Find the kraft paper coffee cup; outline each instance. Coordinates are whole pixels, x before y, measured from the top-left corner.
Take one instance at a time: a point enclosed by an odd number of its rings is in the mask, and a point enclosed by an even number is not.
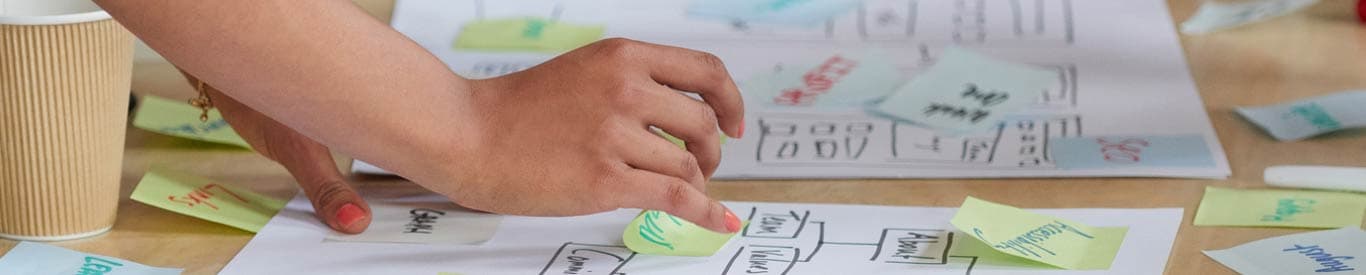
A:
[[[91,1],[71,0],[0,0],[0,237],[21,240],[55,241],[88,237],[106,232],[113,226],[119,199],[121,170],[134,44],[133,36]]]

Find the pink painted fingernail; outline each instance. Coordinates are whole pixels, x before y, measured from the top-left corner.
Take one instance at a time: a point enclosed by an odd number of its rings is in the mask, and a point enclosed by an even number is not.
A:
[[[739,231],[741,226],[741,222],[735,214],[731,210],[727,210],[725,214],[726,222],[726,228],[728,232],[734,233]]]
[[[348,228],[365,217],[364,211],[353,203],[348,203],[341,207],[338,211],[336,216],[337,220],[342,227]]]

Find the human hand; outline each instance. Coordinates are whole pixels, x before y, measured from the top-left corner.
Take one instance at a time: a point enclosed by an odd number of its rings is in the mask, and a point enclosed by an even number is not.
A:
[[[472,98],[481,117],[466,125],[480,125],[478,153],[465,157],[470,165],[458,167],[464,175],[460,184],[430,187],[467,207],[498,213],[530,215],[580,215],[626,208],[659,209],[714,231],[737,232],[741,223],[732,211],[705,195],[705,185],[721,160],[717,128],[738,139],[744,131],[742,97],[719,58],[703,52],[621,39],[608,39],[574,50],[533,68],[505,76],[471,82]],[[686,151],[652,133],[654,126],[686,142]],[[702,102],[677,91],[700,94]]]
[[[283,165],[291,174],[302,188],[312,203],[317,217],[334,230],[350,234],[362,233],[367,227],[372,219],[368,205],[342,177],[336,166],[329,149],[325,146],[276,121],[205,84],[205,89],[215,106],[222,114],[231,127],[260,154]],[[194,83],[195,78],[187,74],[183,74]]]

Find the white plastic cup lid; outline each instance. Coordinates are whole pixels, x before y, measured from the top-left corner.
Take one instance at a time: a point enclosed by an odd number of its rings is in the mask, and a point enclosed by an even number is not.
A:
[[[111,17],[91,0],[0,0],[0,25],[56,25],[88,22],[108,19]]]

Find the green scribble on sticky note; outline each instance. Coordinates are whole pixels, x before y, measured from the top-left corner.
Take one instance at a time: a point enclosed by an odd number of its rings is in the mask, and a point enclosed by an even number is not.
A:
[[[1360,225],[1366,212],[1366,195],[1356,193],[1275,189],[1239,189],[1207,187],[1193,222],[1198,226],[1243,226],[1266,227],[1327,228],[1336,228]]]
[[[252,232],[257,232],[285,205],[285,201],[262,195],[243,189],[232,187],[225,184],[187,174],[163,170],[155,168],[145,174],[131,195],[132,200],[174,212],[226,225]]]
[[[238,135],[228,124],[217,110],[211,110],[208,114],[208,121],[200,121],[201,110],[186,103],[153,96],[144,96],[134,118],[133,125],[138,128],[166,135],[196,140],[237,146],[245,148],[250,148],[249,144]]]
[[[515,18],[484,20],[468,23],[462,29],[454,44],[455,49],[489,50],[494,51],[528,51],[561,52],[571,50],[598,40],[603,36],[604,30],[603,26],[580,25],[567,24],[534,17]]]
[[[735,234],[726,234],[714,232],[696,225],[692,223],[660,211],[646,210],[639,214],[627,227],[623,234],[623,241],[628,248],[635,252],[643,254],[678,256],[710,256],[725,245]],[[748,224],[747,220],[744,225]]]
[[[1028,260],[1066,269],[1101,270],[1109,268],[1127,232],[1127,228],[1115,229],[1102,229],[1063,219],[1039,214],[1004,205],[982,200],[972,197],[968,197],[950,222],[959,230],[999,252]]]

